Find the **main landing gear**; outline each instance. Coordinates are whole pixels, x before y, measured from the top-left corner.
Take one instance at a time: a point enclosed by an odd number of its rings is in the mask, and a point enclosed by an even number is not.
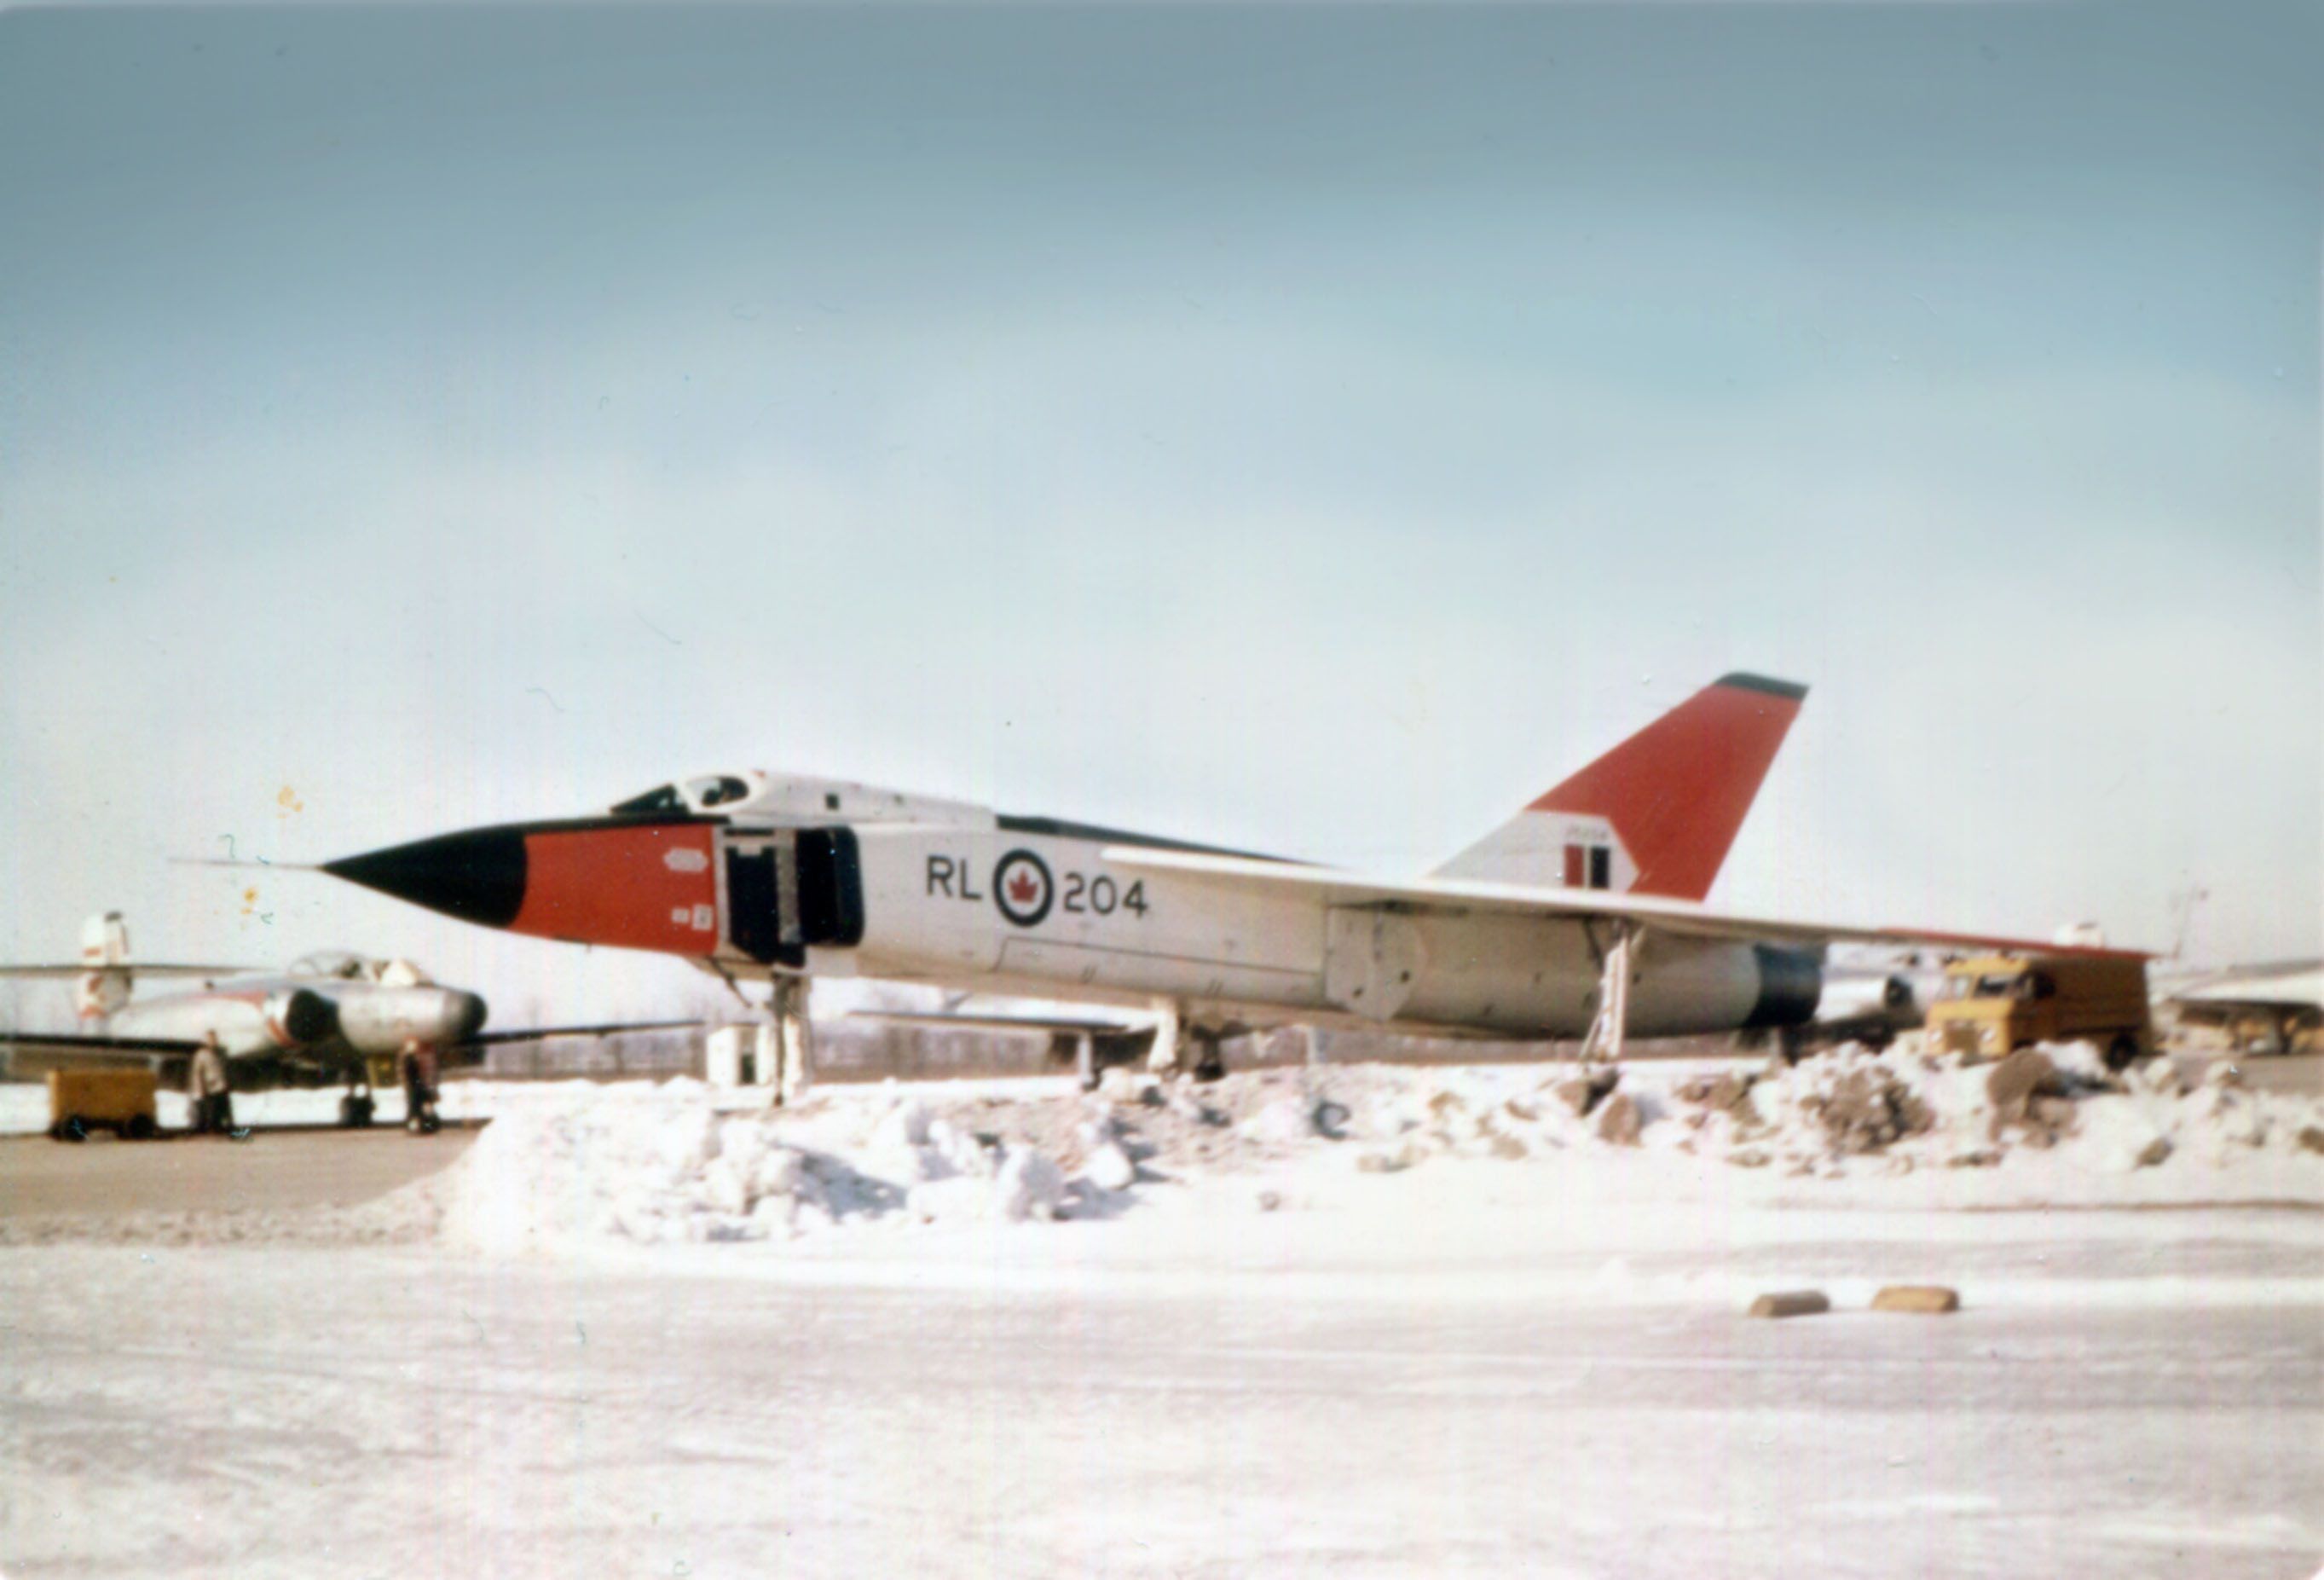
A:
[[[376,1107],[366,1070],[359,1064],[350,1071],[348,1090],[340,1101],[338,1107],[338,1123],[341,1128],[357,1129],[369,1127],[374,1122]]]
[[[1157,1076],[1185,1072],[1197,1081],[1212,1082],[1222,1079],[1226,1073],[1222,1054],[1223,1033],[1217,1028],[1185,1022],[1180,1007],[1166,1003],[1156,1006],[1157,1026],[1148,1067]]]

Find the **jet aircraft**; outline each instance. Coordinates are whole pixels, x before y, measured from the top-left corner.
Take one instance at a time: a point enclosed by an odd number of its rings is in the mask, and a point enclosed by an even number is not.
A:
[[[2162,995],[2183,1022],[2218,1027],[2238,1054],[2288,1053],[2314,1045],[2324,1024],[2324,961],[2301,959],[2239,966],[2185,977],[2171,985]]]
[[[724,976],[770,979],[780,1015],[816,976],[863,975],[982,993],[1137,1007],[1157,1017],[1157,1063],[1180,1059],[1182,1034],[1197,1043],[1197,1067],[1216,1068],[1218,1039],[1238,1030],[1296,1022],[1509,1038],[1585,1038],[1585,1057],[1619,1056],[1624,1037],[1798,1028],[1818,1011],[1825,947],[1839,942],[2052,948],[1917,928],[1863,928],[1719,912],[1702,903],[1806,693],[1798,684],[1741,672],[1724,676],[1570,777],[1426,877],[1379,879],[1292,861],[820,778],[724,772],[663,785],[592,817],[468,829],[329,862],[321,871],[458,919],[542,938],[673,953]]]
[[[208,1033],[218,1037],[235,1090],[255,1091],[280,1086],[348,1086],[339,1117],[348,1126],[369,1124],[373,1111],[367,1090],[373,1062],[390,1059],[412,1039],[438,1049],[440,1068],[478,1064],[488,1046],[551,1038],[689,1026],[693,1020],[484,1032],[487,1003],[475,993],[436,984],[410,961],[374,959],[337,950],[309,954],[277,974],[216,965],[131,966],[124,918],[110,912],[90,918],[84,929],[80,964],[0,966],[0,977],[76,977],[77,1012],[92,1031],[69,1034],[0,1031],[11,1074],[74,1063],[148,1063],[170,1084],[181,1084],[187,1062]],[[134,975],[199,978],[196,989],[133,1000]]]

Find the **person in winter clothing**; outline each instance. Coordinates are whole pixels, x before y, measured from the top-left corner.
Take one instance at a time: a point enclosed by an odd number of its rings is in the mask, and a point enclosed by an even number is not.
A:
[[[192,1102],[192,1130],[194,1133],[222,1133],[233,1128],[230,1083],[227,1064],[217,1032],[206,1031],[189,1067],[188,1094]]]

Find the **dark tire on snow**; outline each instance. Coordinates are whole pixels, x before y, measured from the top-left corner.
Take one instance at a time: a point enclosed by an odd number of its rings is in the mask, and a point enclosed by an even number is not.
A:
[[[2128,1069],[2140,1058],[2141,1049],[2135,1039],[2126,1034],[2118,1036],[2108,1045],[2104,1056],[2105,1066],[2110,1072],[2120,1073]]]
[[[152,1140],[159,1133],[153,1116],[141,1113],[131,1118],[128,1122],[124,1133],[128,1140]]]
[[[69,1115],[52,1123],[49,1132],[51,1138],[58,1141],[78,1143],[87,1141],[87,1126],[79,1115]]]

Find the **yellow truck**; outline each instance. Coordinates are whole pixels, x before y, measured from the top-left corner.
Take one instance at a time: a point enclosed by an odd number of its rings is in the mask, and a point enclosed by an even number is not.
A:
[[[2133,954],[2064,953],[2054,955],[1989,955],[1960,959],[1946,966],[1942,987],[1926,1019],[1932,1044],[1960,1054],[1999,1058],[2016,1049],[2044,1041],[2090,1041],[2101,1049],[2107,1067],[2120,1071],[2155,1050],[2144,956]]]
[[[92,1130],[109,1129],[125,1139],[149,1139],[156,1135],[156,1076],[149,1069],[52,1069],[48,1075],[51,1116],[50,1137],[62,1141],[82,1141]]]

